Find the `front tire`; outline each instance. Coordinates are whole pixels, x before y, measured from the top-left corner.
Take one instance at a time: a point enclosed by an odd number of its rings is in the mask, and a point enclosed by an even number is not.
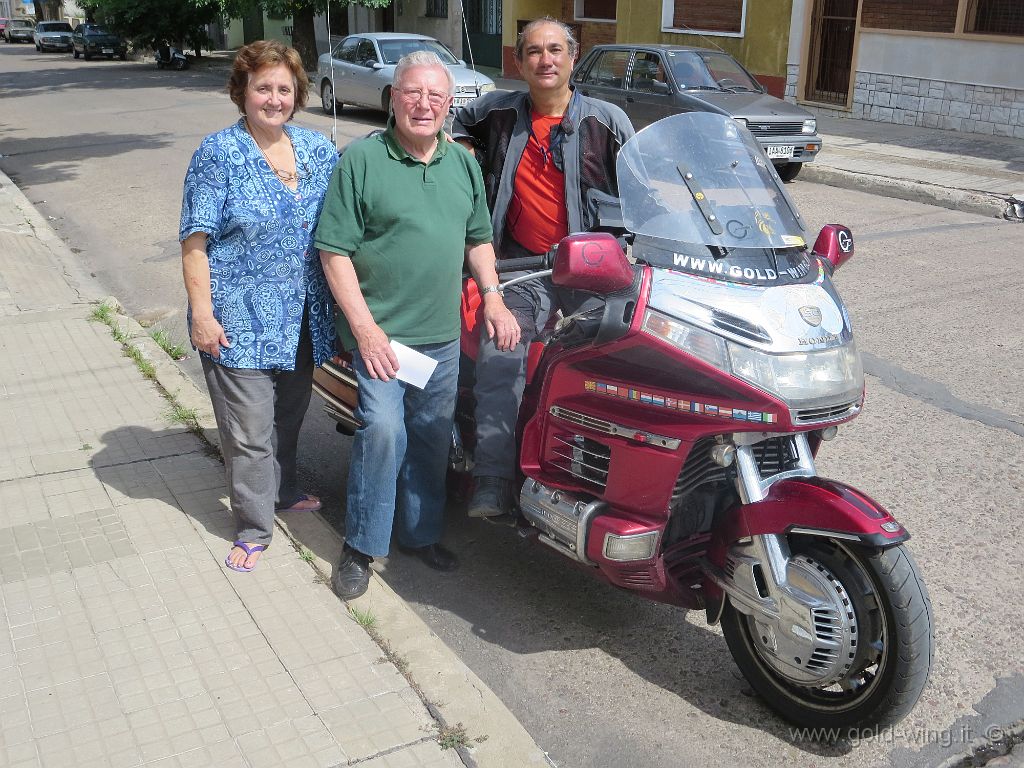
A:
[[[391,87],[388,86],[383,89],[381,99],[381,109],[390,117],[392,109],[391,96]]]
[[[79,59],[80,55],[78,50],[75,48],[72,49],[73,57],[75,60]]]
[[[775,167],[780,177],[783,182],[791,182],[795,180],[802,169],[803,163],[790,162]]]
[[[820,738],[835,739],[848,735],[841,730],[896,723],[908,714],[919,698],[927,681],[934,653],[932,610],[927,591],[910,554],[903,546],[870,551],[829,540],[800,539],[792,541],[792,552],[813,559],[845,588],[855,614],[860,637],[851,669],[840,683],[823,689],[798,685],[778,674],[763,651],[752,620],[727,603],[722,616],[722,630],[735,661],[751,686],[786,719],[803,727],[835,730],[823,732]]]

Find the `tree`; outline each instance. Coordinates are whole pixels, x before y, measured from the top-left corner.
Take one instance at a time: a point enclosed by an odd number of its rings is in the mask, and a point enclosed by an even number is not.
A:
[[[326,12],[329,1],[333,12],[344,12],[350,3],[374,9],[387,7],[392,4],[392,0],[219,0],[222,14],[231,18],[241,18],[246,10],[256,7],[269,14],[281,17],[290,16],[292,20],[292,45],[298,51],[307,70],[315,70],[317,62],[318,54],[316,46],[314,21],[317,14]],[[193,0],[193,2],[201,2],[204,0]]]
[[[206,25],[219,20],[221,16],[220,4],[214,0],[84,0],[80,5],[89,18],[103,24],[113,31],[131,40],[136,48],[153,48],[169,43],[198,50],[202,47],[209,47],[210,41],[206,31]]]

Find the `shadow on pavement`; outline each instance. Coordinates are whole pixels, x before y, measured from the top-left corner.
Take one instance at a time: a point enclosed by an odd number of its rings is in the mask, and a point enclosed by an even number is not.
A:
[[[80,177],[82,160],[111,157],[140,149],[159,149],[171,145],[171,138],[166,134],[79,133],[56,137],[35,137],[13,138],[9,136],[11,129],[0,127],[1,164],[5,173],[21,188],[71,180]]]

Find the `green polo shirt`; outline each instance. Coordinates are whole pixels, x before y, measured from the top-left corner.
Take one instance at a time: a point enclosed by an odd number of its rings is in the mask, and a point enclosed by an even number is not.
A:
[[[347,147],[333,172],[315,234],[315,247],[350,257],[371,314],[390,339],[409,345],[449,342],[460,336],[460,297],[465,246],[492,242],[492,231],[481,172],[475,159],[462,146],[450,143],[439,133],[437,150],[427,163],[413,158],[398,144],[391,119],[385,132],[355,142]],[[343,313],[337,313],[337,332],[348,349],[355,350],[355,340]]]

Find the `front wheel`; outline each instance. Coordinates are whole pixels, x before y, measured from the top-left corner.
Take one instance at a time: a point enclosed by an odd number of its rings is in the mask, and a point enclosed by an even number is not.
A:
[[[783,182],[790,182],[796,179],[804,163],[790,162],[775,167],[780,177]]]
[[[78,50],[74,48],[73,48],[72,52],[73,54],[73,58],[76,59],[76,60],[80,58],[80,55]]]
[[[926,588],[908,551],[902,545],[883,550],[866,550],[830,540],[794,539],[789,569],[803,570],[803,585],[820,584],[823,603],[835,606],[834,618],[814,610],[814,632],[830,640],[843,633],[847,638],[840,658],[826,648],[816,648],[809,659],[781,659],[770,650],[777,640],[755,618],[741,613],[729,603],[723,611],[722,629],[733,657],[750,685],[787,720],[804,727],[826,729],[819,738],[834,739],[847,735],[841,730],[896,723],[908,714],[919,698],[928,679],[934,651],[932,611]],[[818,686],[794,673],[794,662],[812,673],[831,665],[841,673]]]
[[[175,60],[174,65],[174,69],[177,71],[181,71],[185,69],[187,65],[187,60],[179,58]]]

